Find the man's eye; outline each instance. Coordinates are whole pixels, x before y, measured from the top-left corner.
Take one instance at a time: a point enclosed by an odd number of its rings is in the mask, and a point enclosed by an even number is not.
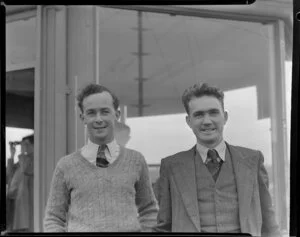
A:
[[[211,111],[210,113],[211,115],[215,115],[219,114],[219,111]]]

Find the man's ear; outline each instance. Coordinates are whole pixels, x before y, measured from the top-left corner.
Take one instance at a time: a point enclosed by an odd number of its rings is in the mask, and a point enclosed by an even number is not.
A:
[[[79,113],[81,114],[79,116],[82,121],[84,121],[84,117],[83,113]]]
[[[224,124],[227,122],[228,118],[228,113],[229,112],[225,111],[224,112],[225,123]]]
[[[116,113],[116,117],[118,121],[120,118],[121,113],[120,110],[117,110]]]
[[[185,119],[186,117],[186,122],[189,127],[191,128],[190,123],[190,117],[191,116],[187,115],[186,115]]]

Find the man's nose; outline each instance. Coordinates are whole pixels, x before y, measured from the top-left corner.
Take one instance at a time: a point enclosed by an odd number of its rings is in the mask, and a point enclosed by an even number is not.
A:
[[[98,121],[103,121],[103,119],[101,113],[97,113],[96,116],[95,120]]]
[[[205,114],[203,118],[203,122],[204,124],[208,124],[212,122],[209,114]]]

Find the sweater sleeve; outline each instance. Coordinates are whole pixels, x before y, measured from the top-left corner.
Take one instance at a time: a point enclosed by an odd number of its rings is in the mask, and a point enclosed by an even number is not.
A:
[[[68,210],[69,198],[69,191],[66,184],[63,171],[57,166],[54,172],[50,188],[50,191],[45,212],[44,223],[44,232],[66,232],[66,220]]]
[[[156,221],[158,210],[158,206],[152,187],[149,176],[149,172],[148,167],[145,160],[143,156],[142,155],[141,163],[140,176],[138,181],[137,181],[135,185],[136,193],[136,204],[138,209],[139,219],[142,229],[142,231],[147,232],[151,232],[153,227],[156,225]]]

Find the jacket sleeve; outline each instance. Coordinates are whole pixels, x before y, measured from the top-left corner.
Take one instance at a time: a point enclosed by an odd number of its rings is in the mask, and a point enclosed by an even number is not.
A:
[[[272,236],[277,237],[281,236],[280,230],[278,225],[276,222],[274,208],[273,208],[271,196],[269,190],[269,183],[268,174],[265,167],[263,163],[264,159],[262,153],[259,151],[258,173],[259,191],[261,207],[262,219],[262,226],[261,235],[264,237],[270,237]]]
[[[158,183],[158,196],[159,210],[157,220],[157,224],[154,228],[153,231],[158,232],[171,232],[172,228],[172,216],[171,201],[170,186],[169,179],[169,175],[167,171],[167,167],[165,163],[164,158],[161,162],[160,171],[160,175]]]
[[[10,183],[8,187],[7,196],[10,199],[16,199],[20,183],[22,182],[22,172],[20,168],[21,167],[18,167],[13,174],[12,178],[11,179]]]
[[[69,201],[69,192],[64,177],[64,173],[60,170],[58,166],[57,166],[54,172],[50,188],[50,190],[46,207],[44,221],[44,232],[66,232],[66,223]]]
[[[138,211],[139,216],[138,218],[143,232],[151,232],[153,227],[156,223],[157,214],[158,210],[158,206],[153,190],[152,185],[150,181],[149,172],[147,164],[143,156],[142,155],[141,163],[141,167],[139,180],[136,182],[135,186],[136,192],[136,196],[135,200]]]

